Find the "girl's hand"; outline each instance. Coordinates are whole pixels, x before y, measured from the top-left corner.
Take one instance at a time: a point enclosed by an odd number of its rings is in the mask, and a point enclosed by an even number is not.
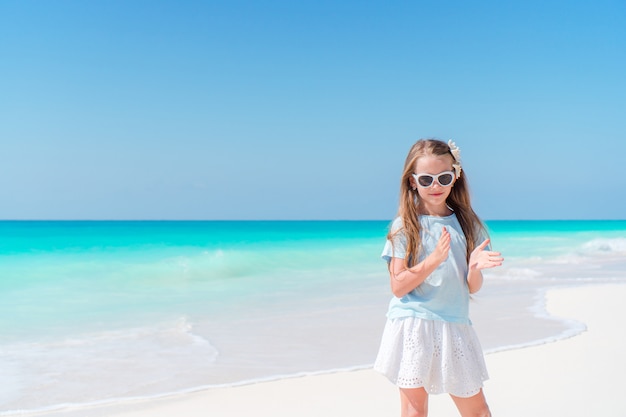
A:
[[[469,270],[479,270],[496,267],[502,265],[503,259],[500,252],[490,251],[485,250],[486,246],[490,243],[490,239],[487,239],[474,249],[470,255],[469,264]]]
[[[430,256],[432,256],[437,266],[443,262],[447,259],[450,249],[450,234],[445,227],[444,227],[440,238],[433,252]]]

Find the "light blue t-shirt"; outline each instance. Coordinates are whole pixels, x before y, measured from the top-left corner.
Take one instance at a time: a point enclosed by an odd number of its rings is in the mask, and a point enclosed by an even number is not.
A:
[[[390,302],[387,317],[391,319],[405,317],[416,317],[431,320],[439,320],[458,323],[471,324],[469,317],[469,291],[467,283],[468,264],[466,258],[466,241],[465,236],[455,214],[443,217],[424,215],[419,216],[421,231],[422,248],[419,255],[418,263],[425,259],[435,248],[444,227],[449,231],[451,239],[449,256],[422,284],[401,298],[394,297]],[[402,218],[396,218],[391,227],[392,232],[400,231],[393,239],[393,244],[388,239],[383,250],[382,257],[389,263],[392,257],[404,259],[406,255],[406,238],[402,226]]]

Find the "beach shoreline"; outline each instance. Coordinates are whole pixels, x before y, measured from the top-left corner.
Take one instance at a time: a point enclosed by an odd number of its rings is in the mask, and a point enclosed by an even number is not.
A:
[[[398,415],[397,389],[383,377],[375,373],[369,366],[361,368],[306,373],[269,379],[263,382],[218,388],[198,389],[185,393],[172,394],[158,398],[129,400],[87,407],[68,408],[55,411],[21,414],[35,416],[58,417],[134,417],[163,416],[175,414],[235,416],[253,413],[260,416],[314,415],[344,415],[359,410],[360,415]],[[508,391],[512,385],[532,385],[549,376],[558,380],[555,385],[568,385],[568,380],[557,375],[542,375],[551,366],[545,355],[552,355],[556,358],[572,356],[567,350],[578,351],[581,344],[602,344],[607,335],[594,328],[603,319],[596,317],[611,306],[619,306],[620,295],[626,297],[626,283],[604,283],[565,285],[537,289],[545,299],[547,320],[566,324],[570,327],[556,335],[518,347],[510,346],[506,349],[495,349],[487,353],[486,358],[491,378],[486,384],[485,389],[494,414],[511,416],[524,414],[512,414],[508,406],[514,394]],[[445,396],[432,396],[432,408],[438,408],[438,415],[457,415],[450,400]],[[626,343],[617,336],[615,345],[625,347]],[[533,415],[544,416],[559,414],[541,414],[540,410],[535,410]],[[301,410],[302,404],[309,402],[308,410]],[[558,393],[566,389],[549,386]],[[546,366],[537,370],[537,362]],[[579,341],[584,336],[589,340]],[[523,374],[526,379],[516,377]],[[530,311],[536,315],[541,312]],[[533,368],[537,374],[533,376]]]
[[[295,223],[255,223],[141,224],[134,223],[70,224],[4,224],[6,235],[15,237],[4,242],[6,254],[0,269],[5,287],[0,305],[7,317],[19,316],[3,323],[0,357],[0,416],[64,413],[78,410],[74,415],[83,415],[86,409],[126,411],[129,404],[158,402],[203,392],[235,389],[300,378],[370,368],[376,355],[391,294],[386,267],[379,257],[383,222]],[[546,291],[573,286],[626,282],[625,223],[547,223],[510,222],[494,224],[494,239],[507,255],[505,266],[485,271],[485,284],[470,302],[470,316],[485,353],[508,351],[569,337],[585,329],[577,319],[558,318],[546,311]],[[64,237],[68,232],[75,236],[70,247]]]

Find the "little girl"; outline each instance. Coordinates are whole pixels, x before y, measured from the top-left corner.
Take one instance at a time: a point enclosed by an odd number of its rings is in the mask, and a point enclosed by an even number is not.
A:
[[[471,206],[467,182],[461,167],[460,151],[453,142],[446,143],[436,140],[418,140],[410,150],[405,162],[401,183],[400,204],[397,218],[392,223],[382,255],[388,263],[392,292],[395,297],[390,302],[387,319],[374,369],[388,377],[400,389],[402,417],[427,416],[429,394],[449,393],[462,416],[491,416],[482,389],[483,383],[488,377],[481,347],[468,316],[470,294],[479,290],[483,282],[482,269],[500,266],[504,260],[499,253],[488,250],[489,240],[483,225]]]

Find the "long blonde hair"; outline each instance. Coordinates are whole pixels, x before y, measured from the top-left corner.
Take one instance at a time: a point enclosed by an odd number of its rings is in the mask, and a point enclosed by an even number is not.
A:
[[[419,258],[418,255],[421,248],[420,225],[418,217],[420,212],[420,200],[417,190],[413,189],[410,180],[415,168],[417,160],[422,156],[431,155],[439,156],[448,155],[455,161],[449,146],[444,142],[433,139],[419,139],[411,148],[406,158],[402,175],[400,190],[400,199],[398,215],[402,220],[403,227],[398,230],[390,230],[387,237],[392,243],[395,235],[400,232],[404,231],[407,245],[406,250],[405,267],[411,267],[410,263],[415,264]],[[466,255],[468,261],[471,253],[476,245],[476,241],[482,234],[486,235],[486,230],[482,222],[472,208],[470,199],[469,188],[465,176],[464,169],[457,179],[446,201],[447,205],[454,211],[465,236],[467,244]]]

